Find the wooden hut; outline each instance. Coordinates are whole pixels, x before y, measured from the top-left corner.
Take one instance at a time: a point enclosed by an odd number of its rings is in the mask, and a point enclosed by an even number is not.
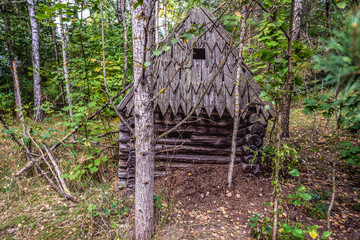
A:
[[[201,95],[207,88],[218,70],[220,71],[204,96],[194,114],[187,122],[166,137],[156,142],[156,168],[155,175],[162,175],[168,166],[173,167],[189,166],[193,164],[228,164],[230,158],[235,100],[235,84],[237,72],[237,66],[238,50],[230,46],[230,36],[220,24],[210,11],[204,8],[196,8],[191,11],[164,42],[168,44],[175,38],[181,40],[170,45],[170,49],[164,52],[155,58],[153,76],[153,86],[154,96],[161,92],[154,101],[154,121],[156,134],[161,134],[175,125],[187,116],[196,105]],[[272,105],[267,111],[259,96],[261,91],[247,66],[243,65],[241,75],[241,114],[236,162],[243,162],[245,167],[250,163],[257,164],[263,141],[268,118],[275,116]],[[119,184],[124,186],[133,187],[136,161],[135,156],[133,139],[125,125],[121,124],[119,142],[120,150],[119,173]],[[134,107],[133,99],[133,90],[130,90],[117,108],[126,116],[129,124],[134,127],[132,115]],[[195,37],[185,42],[180,37],[196,25],[206,30],[199,37]],[[221,63],[225,59],[225,64],[221,69]]]

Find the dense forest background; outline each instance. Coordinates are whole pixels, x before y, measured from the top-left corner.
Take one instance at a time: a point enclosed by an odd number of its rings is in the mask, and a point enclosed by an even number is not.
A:
[[[0,0],[0,115],[3,128],[0,137],[1,210],[9,219],[0,222],[0,236],[16,238],[86,238],[126,238],[131,235],[133,219],[132,212],[133,198],[121,195],[116,184],[118,144],[118,127],[121,116],[115,108],[135,80],[133,56],[140,50],[133,48],[133,33],[140,29],[132,29],[136,9],[150,2],[155,23],[154,31],[155,41],[151,47],[153,57],[169,49],[164,41],[190,10],[196,7],[207,7],[230,34],[234,44],[242,53],[243,60],[251,70],[263,90],[261,97],[275,106],[277,114],[268,127],[267,142],[263,150],[262,172],[272,178],[270,212],[263,209],[264,215],[249,214],[250,221],[242,224],[245,235],[260,239],[280,239],[327,238],[332,233],[335,239],[355,238],[359,237],[343,230],[344,223],[336,220],[336,214],[359,217],[360,202],[359,182],[360,148],[359,136],[360,122],[360,13],[358,0],[330,0],[318,1],[296,0],[202,1],[198,0],[184,1],[167,0],[130,2],[125,0],[20,1]],[[158,238],[167,238],[177,213],[172,207],[176,205],[172,198],[160,191],[154,194],[154,203],[157,214]],[[316,191],[301,181],[310,181],[319,165],[323,172],[323,190]],[[304,215],[320,221],[289,219],[287,205],[300,208]],[[348,201],[349,207],[342,211],[339,190],[341,186],[348,188],[341,190],[352,194]],[[201,34],[201,26],[194,26],[193,30],[182,34],[181,40],[185,41]],[[237,190],[223,188],[223,198],[235,198]],[[49,194],[47,184],[41,181],[40,174],[56,190]],[[359,218],[348,225],[359,230]],[[30,158],[45,159],[40,165]],[[292,184],[295,188],[285,191],[287,184]],[[30,214],[38,205],[44,208]],[[39,216],[43,210],[51,217]],[[225,210],[216,205],[220,215]],[[145,69],[151,62],[142,62]],[[218,235],[230,236],[230,231]],[[62,196],[74,203],[63,200],[58,196]],[[34,226],[32,222],[39,223],[42,227]],[[170,39],[173,44],[180,39]],[[335,219],[331,228],[331,216]],[[188,178],[192,174],[185,171]],[[25,210],[29,213],[21,214]]]

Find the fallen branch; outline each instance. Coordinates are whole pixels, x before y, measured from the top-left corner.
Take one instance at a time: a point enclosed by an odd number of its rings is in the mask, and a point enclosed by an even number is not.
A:
[[[20,143],[20,142],[13,133],[10,133],[10,134],[12,138],[21,148],[25,149],[27,155],[30,160],[40,172],[43,177],[45,177],[45,178],[49,184],[54,190],[67,199],[72,201],[74,202],[78,202],[74,197],[67,193],[64,193],[51,179],[46,173],[40,166],[33,158],[31,153],[27,147],[26,145]],[[10,130],[8,126],[5,122],[1,116],[0,115],[0,120],[5,128],[5,129]]]
[[[131,83],[121,91],[119,92],[113,97],[106,102],[102,107],[97,110],[90,116],[86,119],[86,122],[93,119],[96,116],[110,104],[110,100],[112,101],[116,99],[121,95],[125,93],[133,84],[134,83]],[[76,133],[78,129],[84,125],[84,122],[83,122],[79,124],[74,128],[67,134],[57,143],[48,150],[53,151],[61,145],[63,144],[63,142],[75,133]],[[33,161],[32,161],[31,161],[27,163],[25,167],[24,167],[19,171],[15,174],[15,176],[19,176],[20,175],[25,171],[29,169],[30,169],[33,164]],[[39,158],[35,160],[34,161],[37,162],[41,159]]]

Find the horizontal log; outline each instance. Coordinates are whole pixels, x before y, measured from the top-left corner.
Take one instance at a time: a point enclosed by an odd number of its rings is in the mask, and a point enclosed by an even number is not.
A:
[[[224,164],[229,163],[230,157],[231,156],[218,156],[210,155],[206,156],[202,155],[182,155],[178,154],[174,155],[170,155],[158,154],[160,155],[156,155],[156,159],[160,160],[161,161],[170,161],[174,162],[191,163],[198,164],[205,163]],[[241,162],[242,159],[238,156],[235,161],[236,162]]]
[[[263,125],[258,123],[254,123],[256,124],[251,125],[248,127],[250,135],[251,134],[256,134],[262,137],[265,136],[265,129]]]
[[[262,138],[259,135],[255,134],[250,134],[245,136],[245,140],[246,142],[249,146],[254,145],[259,148],[259,146],[260,148],[263,142]]]
[[[256,113],[254,113],[249,116],[249,121],[251,124],[258,123],[259,123],[265,126],[267,125],[267,122],[262,114]]]
[[[252,155],[253,155],[253,152],[258,150],[256,146],[254,145],[244,145],[240,147],[241,151],[243,156]]]
[[[183,168],[190,167],[194,164],[190,163],[185,163],[171,162],[173,163],[163,162],[158,161],[156,162],[155,163],[155,168],[158,169],[175,168]]]
[[[231,152],[231,147],[218,147],[204,146],[200,146],[181,144],[156,144],[155,147],[155,152],[158,153],[163,153],[167,152],[171,153],[176,152],[176,154],[181,153],[190,153],[192,152],[196,154],[217,155],[229,155]],[[120,148],[123,153],[129,152],[129,149],[126,144],[122,143],[120,143]],[[239,146],[237,149],[238,152],[242,150]]]

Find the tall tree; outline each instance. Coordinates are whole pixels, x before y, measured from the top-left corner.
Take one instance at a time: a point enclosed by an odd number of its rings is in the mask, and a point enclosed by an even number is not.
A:
[[[135,235],[136,239],[150,239],[153,233],[154,227],[153,190],[154,192],[154,131],[153,112],[151,64],[149,65],[152,47],[154,42],[154,19],[153,15],[154,1],[148,0],[144,0],[143,3],[133,1],[132,14],[133,53],[134,71],[134,89],[135,107],[134,111],[135,123],[135,133],[136,139],[135,143],[136,161],[135,186]]]
[[[165,39],[167,36],[167,0],[163,0],[163,4],[164,18],[164,23],[163,25],[164,29],[163,38]]]
[[[68,106],[70,107],[69,112],[70,118],[72,122],[73,120],[73,107],[71,95],[71,91],[69,77],[68,65],[66,49],[66,39],[63,21],[62,18],[63,18],[63,14],[61,12],[60,17],[59,23],[61,38],[62,49],[63,61],[63,67],[65,80],[65,84],[67,96]],[[61,4],[61,1],[59,1],[59,4]]]
[[[155,0],[155,45],[157,46],[159,43],[159,25],[160,27],[159,22],[159,0]]]
[[[34,121],[42,121],[44,116],[43,110],[41,109],[42,99],[41,81],[40,70],[40,66],[39,37],[39,30],[38,23],[36,17],[36,13],[35,4],[34,0],[27,0],[31,27],[32,43],[32,55],[33,75],[34,85],[33,89],[34,93]]]
[[[22,103],[20,85],[19,78],[18,80],[17,67],[15,57],[13,49],[13,45],[10,37],[11,35],[11,31],[10,22],[8,18],[8,11],[6,2],[3,6],[4,24],[5,24],[6,38],[7,46],[9,54],[11,68],[13,77],[14,85],[14,89],[16,113],[18,120],[20,120],[22,124],[22,128],[24,136],[26,137],[26,129]]]
[[[276,112],[276,121],[275,125],[276,131],[276,149],[277,155],[275,158],[274,183],[275,187],[274,191],[273,204],[273,223],[272,236],[272,240],[276,240],[277,238],[278,217],[279,201],[278,199],[279,195],[279,190],[280,184],[279,186],[280,161],[280,155],[281,135],[280,135],[282,124],[282,117],[285,110],[283,109],[287,107],[286,104],[290,95],[290,91],[292,82],[292,38],[293,28],[290,26],[293,26],[294,15],[295,1],[297,0],[292,0],[291,5],[290,17],[289,24],[288,51],[288,73],[287,78],[285,83],[285,87],[281,101],[278,108]],[[289,125],[289,123],[286,124]]]
[[[292,40],[296,40],[299,38],[301,26],[302,18],[302,14],[303,10],[304,0],[297,0],[295,1],[294,12],[293,29]]]
[[[246,6],[243,6],[242,14],[243,18],[243,19],[241,23],[241,29],[240,40],[239,51],[238,62],[237,73],[235,85],[235,107],[233,131],[232,140],[231,154],[230,161],[228,176],[228,186],[230,189],[232,182],[233,174],[233,170],[236,157],[237,139],[237,134],[239,129],[240,111],[240,89],[242,81],[243,72],[242,68],[243,60],[243,53],[245,33],[246,29],[246,25],[247,11]]]
[[[293,41],[297,39],[299,37],[300,31],[302,11],[304,0],[294,0],[292,4],[294,5],[293,8],[295,8],[291,12],[292,16],[290,16],[289,34],[288,45],[288,49],[290,49],[290,51],[288,51],[288,61],[291,62],[291,57],[292,45]],[[284,103],[284,108],[282,112],[282,122],[281,124],[282,128],[282,132],[281,136],[285,138],[291,137],[290,136],[289,126],[290,116],[291,103],[292,99],[291,93],[293,90],[293,82],[291,81],[292,77],[290,72],[289,71],[288,80],[290,76],[290,82],[288,82],[289,86],[289,90],[286,94],[286,100]],[[291,70],[291,64],[289,67],[290,67]]]

